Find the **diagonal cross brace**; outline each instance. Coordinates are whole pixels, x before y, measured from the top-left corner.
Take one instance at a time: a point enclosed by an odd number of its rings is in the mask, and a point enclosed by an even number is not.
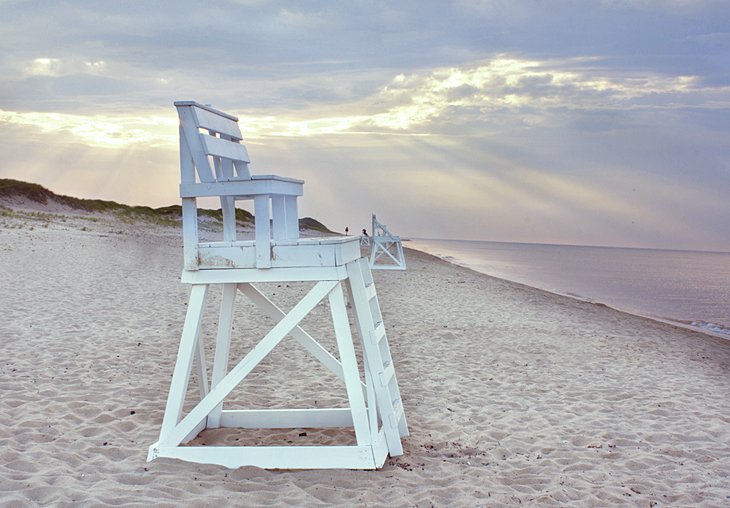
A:
[[[345,381],[342,365],[338,359],[328,352],[325,348],[303,329],[297,325],[291,330],[290,335],[343,382]],[[243,293],[260,309],[270,318],[276,321],[280,320],[287,315],[268,298],[250,283],[239,283],[237,287]],[[366,384],[362,383],[363,390]]]
[[[161,436],[160,445],[177,446],[203,419],[207,417],[244,378],[288,335],[309,312],[341,282],[338,281],[321,281],[315,285],[289,313],[275,325],[259,343],[209,392],[207,396],[196,405],[168,435]]]
[[[400,264],[401,262],[393,256],[393,255],[388,249],[389,245],[387,247],[375,241],[376,245],[376,251],[378,250],[377,247],[379,247],[382,252],[380,254],[376,254],[375,259],[379,259],[382,255],[382,253],[384,253],[388,255],[395,263]],[[394,243],[389,241],[389,244],[395,244]]]

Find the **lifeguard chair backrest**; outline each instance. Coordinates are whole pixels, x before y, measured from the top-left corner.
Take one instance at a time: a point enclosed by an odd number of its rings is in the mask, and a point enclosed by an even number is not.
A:
[[[374,237],[394,238],[392,234],[388,230],[386,226],[378,221],[375,214],[372,214],[372,225],[371,232]]]
[[[211,183],[217,181],[247,180],[251,178],[248,167],[250,160],[246,147],[242,143],[242,137],[237,117],[193,101],[179,101],[174,103],[179,115],[180,125],[180,139],[181,161],[189,161],[191,164],[181,164],[181,182],[194,184],[196,171],[200,183]]]

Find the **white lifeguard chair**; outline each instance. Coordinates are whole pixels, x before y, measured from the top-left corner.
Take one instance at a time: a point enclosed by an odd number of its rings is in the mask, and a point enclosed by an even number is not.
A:
[[[248,155],[235,117],[193,101],[175,102],[180,120],[181,195],[183,208],[184,257],[183,283],[192,284],[189,303],[158,441],[149,447],[148,460],[165,457],[235,468],[248,465],[278,469],[313,468],[375,469],[382,466],[387,456],[402,455],[401,437],[409,435],[393,363],[372,276],[366,260],[360,257],[358,237],[299,238],[297,198],[302,195],[303,181],[270,175],[250,175]],[[288,335],[342,381],[349,407],[290,409],[226,409],[232,391]],[[187,446],[203,429],[223,427],[254,429],[354,428],[355,445],[278,446]],[[265,315],[277,324],[228,371],[235,297],[240,291]],[[324,297],[328,299],[339,358],[334,356],[299,325]],[[223,290],[210,378],[205,358],[201,323],[206,297],[212,285],[220,285]],[[305,281],[316,282],[306,295],[286,314],[256,287],[255,283]],[[223,241],[200,242],[197,215],[197,198],[220,197],[223,219]],[[235,205],[237,200],[254,200],[255,240],[237,240]],[[357,361],[345,300],[345,291],[349,294],[357,334],[361,342],[362,364]],[[200,388],[200,400],[183,415],[193,366]]]
[[[406,270],[406,264],[401,240],[399,236],[392,235],[384,224],[378,222],[375,213],[372,216],[372,230],[370,259],[369,264],[371,269],[387,269]]]

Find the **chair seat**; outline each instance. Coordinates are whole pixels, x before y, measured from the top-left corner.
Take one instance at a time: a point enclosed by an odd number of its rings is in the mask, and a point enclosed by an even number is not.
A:
[[[360,257],[359,237],[320,237],[270,241],[271,255],[271,268],[318,267],[334,267],[341,266]],[[256,269],[256,241],[248,241],[216,242],[205,242],[199,244],[199,270],[228,268],[245,269]]]
[[[254,175],[249,178],[232,176],[228,179],[224,179],[214,182],[180,183],[180,194],[182,198],[213,197],[228,196],[242,198],[252,197],[258,195],[279,195],[302,196],[303,180],[273,175]]]

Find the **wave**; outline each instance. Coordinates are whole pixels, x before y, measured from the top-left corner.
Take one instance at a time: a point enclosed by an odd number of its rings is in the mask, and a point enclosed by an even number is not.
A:
[[[690,324],[691,326],[705,330],[722,335],[726,336],[730,339],[730,327],[713,323],[701,321],[692,321]]]

